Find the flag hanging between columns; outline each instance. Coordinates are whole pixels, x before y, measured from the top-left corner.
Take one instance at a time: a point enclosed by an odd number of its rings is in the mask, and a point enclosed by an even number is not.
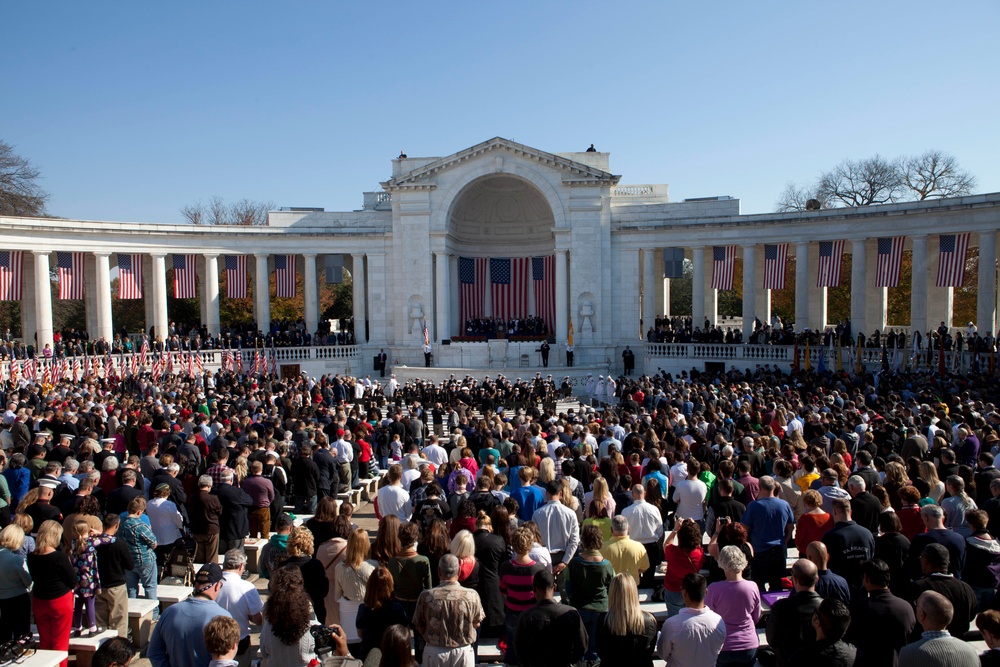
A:
[[[905,237],[883,237],[877,239],[877,265],[875,286],[882,287],[897,287],[899,283],[902,253]]]
[[[493,316],[508,320],[518,317],[524,317],[527,313],[527,291],[529,258],[498,258],[490,260],[492,309]]]
[[[183,299],[187,299],[196,298],[196,255],[183,255],[173,254],[174,283],[174,298]]]
[[[784,289],[785,283],[788,244],[766,244],[764,248],[764,272],[763,289]]]
[[[21,301],[22,295],[23,251],[0,252],[0,300],[7,301]]]
[[[296,294],[296,255],[276,255],[275,260],[276,288],[276,296],[283,298],[294,298]]]
[[[477,258],[459,257],[460,306],[460,312],[461,328],[463,332],[466,324],[469,320],[483,317],[485,301],[487,258]]]
[[[124,300],[143,299],[142,267],[142,254],[124,254],[118,253],[119,282],[118,298]]]
[[[225,258],[225,266],[227,281],[227,298],[247,298],[247,255],[227,255]]]
[[[84,299],[84,252],[57,252],[57,275],[59,283],[58,299],[63,300]]]
[[[820,241],[819,246],[819,257],[816,287],[840,287],[842,260],[845,242],[841,240],[837,241]]]
[[[939,263],[936,287],[962,287],[964,283],[966,257],[970,236],[969,232],[961,234],[945,234],[939,235]]]
[[[713,274],[712,278],[711,289],[728,290],[733,289],[734,279],[734,266],[736,254],[736,246],[732,245],[728,246],[713,246]]]
[[[551,336],[555,329],[555,263],[553,254],[548,256],[532,258],[532,274],[535,303],[535,315],[541,318],[545,323],[547,330]]]

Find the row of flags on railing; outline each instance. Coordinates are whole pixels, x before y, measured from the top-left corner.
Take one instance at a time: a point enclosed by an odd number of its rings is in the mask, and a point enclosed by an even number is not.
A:
[[[119,380],[148,371],[155,378],[170,376],[197,376],[205,373],[205,358],[200,351],[187,351],[150,352],[148,342],[144,342],[140,350],[132,354],[127,354],[50,359],[41,358],[21,359],[12,359],[7,366],[0,365],[0,381],[10,380],[16,382],[22,378],[28,381],[52,384],[65,380],[76,382],[89,378],[96,379]],[[222,371],[239,374],[260,375],[278,375],[278,350],[257,348],[253,353],[250,363],[244,366],[243,350],[222,350]]]
[[[967,252],[969,247],[970,233],[938,235],[938,269],[936,280],[936,287],[960,287],[964,284]],[[906,236],[877,238],[876,243],[876,273],[873,284],[878,287],[897,287],[900,282],[902,258]],[[839,287],[841,283],[841,269],[845,244],[843,240],[819,242],[819,257],[817,265],[816,287]],[[764,244],[764,274],[762,289],[784,289],[786,285],[786,270],[788,254],[788,244]],[[712,247],[713,271],[711,289],[728,290],[733,289],[735,260],[737,255],[737,245]]]
[[[58,300],[81,300],[85,298],[85,264],[87,252],[56,252],[56,274],[58,285]],[[124,300],[142,299],[144,294],[143,273],[143,254],[117,253],[118,279],[118,298]],[[22,301],[24,251],[0,251],[0,301]],[[197,254],[174,254],[172,262],[174,298],[188,299],[197,297]],[[226,273],[226,297],[231,298],[246,298],[248,294],[248,259],[246,255],[229,255],[224,257],[224,266]],[[277,297],[293,299],[296,295],[297,255],[274,255]]]

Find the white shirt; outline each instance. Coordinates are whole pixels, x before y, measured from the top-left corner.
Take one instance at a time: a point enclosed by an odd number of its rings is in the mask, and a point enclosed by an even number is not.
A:
[[[688,474],[687,464],[685,462],[681,461],[670,467],[668,477],[668,483],[675,488],[679,483],[687,478]]]
[[[622,452],[622,443],[617,438],[611,437],[613,438],[608,438],[601,442],[599,447],[600,451],[600,457],[603,458],[607,457],[611,446],[615,447],[617,451]]]
[[[431,463],[436,467],[439,467],[446,464],[448,459],[447,451],[439,445],[433,444],[424,447],[422,451],[426,457],[427,461]]]
[[[420,478],[421,474],[419,469],[408,469],[403,471],[401,480],[402,488],[409,489],[412,482]]]
[[[172,544],[183,536],[181,531],[183,523],[182,517],[173,501],[161,498],[155,498],[148,502],[146,513],[150,521],[150,525],[158,544],[165,545]]]
[[[708,492],[707,487],[704,482],[695,478],[681,481],[676,484],[673,499],[677,503],[676,516],[683,519],[703,520],[705,515],[704,502]]]
[[[348,442],[342,439],[339,439],[333,443],[333,454],[338,464],[339,463],[349,463],[353,461],[354,454],[352,445]]]
[[[634,540],[643,544],[648,544],[657,542],[663,534],[663,527],[662,518],[658,509],[643,500],[635,501],[620,513],[625,517],[629,524],[629,536]]]
[[[405,522],[409,521],[412,514],[412,508],[409,493],[399,485],[387,485],[378,491],[377,497],[380,514],[384,516],[391,514],[395,515]]]
[[[666,667],[714,667],[726,637],[725,623],[719,615],[706,607],[697,610],[685,607],[676,615],[665,621],[657,641],[657,655],[666,662]]]
[[[263,609],[263,603],[259,593],[254,584],[242,579],[236,572],[226,571],[223,575],[223,585],[215,601],[230,613],[233,618],[240,626],[241,639],[250,635],[250,626],[249,617],[260,613]]]
[[[538,525],[542,538],[543,543],[551,552],[563,552],[562,562],[568,564],[575,554],[580,542],[579,524],[575,512],[558,501],[550,500],[544,505],[536,509],[532,516],[532,520]]]

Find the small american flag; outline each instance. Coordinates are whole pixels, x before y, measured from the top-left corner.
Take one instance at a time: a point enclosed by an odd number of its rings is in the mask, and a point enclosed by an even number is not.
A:
[[[261,374],[266,371],[265,364],[262,357],[260,349],[255,350],[253,366],[251,373],[254,374]]]
[[[0,300],[7,301],[21,301],[22,295],[23,251],[2,251],[0,255]]]
[[[105,358],[105,378],[110,379],[115,375],[115,366],[114,361],[110,353],[108,353]]]
[[[43,369],[42,374],[42,384],[52,384],[52,374],[51,361],[42,360],[41,364]]]
[[[84,261],[85,253],[79,252],[57,252],[57,275],[59,283],[58,299],[63,300],[79,300],[84,298]]]
[[[247,298],[247,256],[243,255],[227,255],[225,258],[225,266],[227,282],[227,298]]]
[[[163,370],[161,358],[155,355],[152,364],[151,373],[154,378],[161,378]]]
[[[174,357],[171,351],[166,353],[165,372],[168,375],[174,375]]]
[[[142,254],[124,254],[118,253],[118,260],[119,275],[118,280],[118,298],[124,300],[143,299],[142,265]]]
[[[194,362],[194,366],[198,374],[200,375],[204,373],[204,362],[202,356],[200,352],[193,352],[192,355]]]
[[[225,349],[222,355],[222,369],[224,372],[233,370],[234,363],[233,354],[231,350]]]
[[[118,362],[118,376],[121,378],[125,378],[128,370],[128,363],[124,355],[120,355]]]
[[[896,237],[882,237],[877,239],[877,266],[875,286],[882,287],[897,287],[899,283],[902,255],[905,237],[900,236]]]
[[[734,267],[736,255],[736,246],[730,245],[728,246],[713,246],[713,274],[711,288],[721,290],[729,290],[733,289],[734,279]]]
[[[492,293],[492,316],[508,320],[517,317],[523,317],[527,314],[528,276],[530,258],[492,258],[490,262]]]
[[[139,366],[139,355],[134,353],[130,357],[130,372],[134,375],[138,372]]]
[[[21,361],[16,359],[12,359],[10,363],[10,380],[13,382],[17,382],[21,374]]]
[[[91,374],[95,379],[100,377],[100,372],[102,368],[101,358],[94,356],[91,360]]]
[[[196,255],[191,254],[183,255],[174,254],[173,257],[174,281],[174,298],[183,299],[189,299],[196,298]]]
[[[282,298],[294,298],[296,294],[296,255],[276,255],[274,259],[275,264],[276,286],[276,296]]]
[[[37,380],[37,365],[36,360],[32,358],[33,359],[27,359],[24,363],[24,376],[26,380],[33,382]]]
[[[81,363],[79,357],[74,357],[72,361],[72,380],[77,383],[81,378]]]
[[[243,363],[243,352],[241,347],[235,354],[236,373],[239,375],[242,375],[244,370]]]
[[[426,323],[422,328],[422,331],[424,343],[425,346],[429,345],[429,335],[427,325],[426,327]]]
[[[276,350],[272,343],[272,347],[270,353],[270,374],[276,376],[278,373],[278,362]]]
[[[481,318],[484,314],[486,287],[487,258],[479,258],[459,257],[460,306],[461,327],[464,329],[465,324],[468,320]]]
[[[820,241],[819,246],[819,257],[816,287],[840,287],[842,260],[845,242],[841,240],[837,241]]]
[[[764,251],[764,272],[763,289],[785,289],[785,281],[788,244],[765,244]],[[753,252],[752,248],[749,252]]]
[[[939,236],[939,263],[936,287],[962,287],[964,283],[966,258],[970,236],[969,232],[960,234],[943,234]]]
[[[147,364],[149,351],[149,344],[148,339],[144,338],[140,349],[139,356],[139,362],[142,367],[145,368]]]
[[[186,355],[186,370],[188,375],[193,377],[195,373],[194,354],[189,351]]]

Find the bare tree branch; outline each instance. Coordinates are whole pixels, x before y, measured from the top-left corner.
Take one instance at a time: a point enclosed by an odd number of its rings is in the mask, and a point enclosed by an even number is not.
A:
[[[40,173],[29,160],[15,153],[12,146],[0,139],[0,215],[21,216],[44,216],[44,207],[49,195],[37,183]]]
[[[829,208],[829,203],[818,190],[818,186],[808,188],[799,186],[792,182],[788,182],[775,205],[775,211],[780,212],[785,212],[815,210]]]
[[[226,225],[231,224],[229,216],[229,212],[222,198],[218,196],[214,196],[209,200],[208,209],[208,213],[207,224],[214,225]]]
[[[205,207],[199,202],[180,208],[181,215],[192,224],[222,225],[263,226],[268,225],[268,213],[276,207],[272,201],[257,201],[246,198],[240,200],[228,206],[221,197],[213,196]]]
[[[891,161],[877,154],[861,161],[846,160],[832,170],[821,175],[818,187],[821,198],[850,207],[889,203],[900,200],[904,186],[902,172],[899,162]]]
[[[193,203],[180,208],[181,215],[189,222],[196,225],[200,225],[205,224],[205,211],[204,207],[200,201]]]
[[[908,158],[902,161],[904,185],[918,201],[934,198],[958,196],[970,194],[977,185],[976,178],[961,168],[955,157],[939,150],[930,150],[921,155]]]

